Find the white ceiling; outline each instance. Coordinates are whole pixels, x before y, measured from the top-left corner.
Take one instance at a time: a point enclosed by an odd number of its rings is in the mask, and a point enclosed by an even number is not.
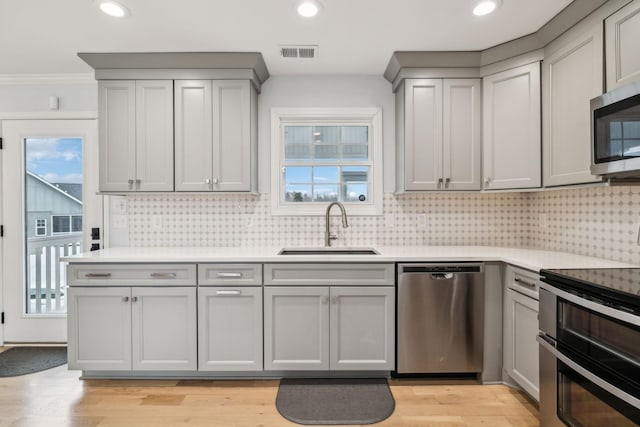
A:
[[[480,18],[471,15],[471,0],[320,0],[324,7],[323,13],[314,19],[300,18],[294,11],[295,0],[121,0],[131,11],[131,16],[123,21],[108,17],[97,10],[93,0],[0,0],[0,75],[90,73],[91,68],[76,56],[77,52],[241,51],[262,52],[271,75],[310,74],[382,74],[393,51],[432,50],[481,50],[534,32],[569,4],[572,0],[503,0],[503,5],[495,14]],[[314,60],[296,60],[279,58],[278,44],[319,44],[319,57]]]

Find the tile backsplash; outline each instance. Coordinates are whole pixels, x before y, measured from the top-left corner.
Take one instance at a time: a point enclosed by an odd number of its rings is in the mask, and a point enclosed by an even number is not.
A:
[[[481,245],[542,248],[640,264],[640,246],[636,244],[640,215],[640,186],[567,189],[527,193],[414,193],[398,196],[386,193],[383,204],[384,215],[371,217],[349,216],[349,228],[342,228],[336,211],[332,217],[332,230],[338,234],[337,246],[376,245],[402,246],[419,245]],[[129,238],[129,246],[245,246],[250,247],[319,246],[323,245],[324,217],[271,216],[269,195],[215,194],[174,194],[127,195]]]

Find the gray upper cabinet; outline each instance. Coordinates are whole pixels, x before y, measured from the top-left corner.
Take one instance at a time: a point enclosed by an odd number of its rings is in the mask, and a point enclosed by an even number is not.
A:
[[[541,186],[540,103],[540,62],[536,62],[487,76],[483,80],[483,172],[484,176],[483,185],[484,189],[536,188]]]
[[[480,79],[405,79],[396,92],[397,168],[397,186],[399,192],[433,190],[480,190]]]
[[[255,191],[257,187],[257,93],[250,80],[175,80],[175,187],[176,191]]]
[[[577,27],[569,31],[545,48],[545,58],[543,64],[543,180],[544,187],[594,182],[600,179],[590,174],[591,156],[590,121],[590,99],[603,94],[603,46],[601,20],[589,28]]]
[[[99,84],[99,117],[100,191],[109,192],[153,191],[173,191],[173,80],[101,80]]]
[[[605,50],[607,91],[611,90],[626,84],[640,79],[640,54],[638,54],[638,40],[640,40],[640,0],[635,0],[605,20]]]

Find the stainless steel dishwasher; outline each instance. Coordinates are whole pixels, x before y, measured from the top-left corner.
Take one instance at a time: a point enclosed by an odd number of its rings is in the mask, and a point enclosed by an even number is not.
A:
[[[484,269],[482,263],[430,264],[398,264],[397,347],[397,374],[477,373],[482,371],[483,361],[484,295]]]

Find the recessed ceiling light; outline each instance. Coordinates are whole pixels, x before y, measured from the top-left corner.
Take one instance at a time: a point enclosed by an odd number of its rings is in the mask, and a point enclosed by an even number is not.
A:
[[[491,13],[495,11],[501,4],[503,0],[475,0],[473,4],[473,14],[477,16],[483,16]]]
[[[304,17],[308,18],[316,16],[321,10],[321,6],[319,2],[315,0],[303,0],[298,2],[296,7],[298,14]]]
[[[120,18],[126,17],[129,13],[129,10],[125,6],[118,2],[111,0],[103,0],[98,2],[98,5],[101,11],[106,14],[113,17]]]

